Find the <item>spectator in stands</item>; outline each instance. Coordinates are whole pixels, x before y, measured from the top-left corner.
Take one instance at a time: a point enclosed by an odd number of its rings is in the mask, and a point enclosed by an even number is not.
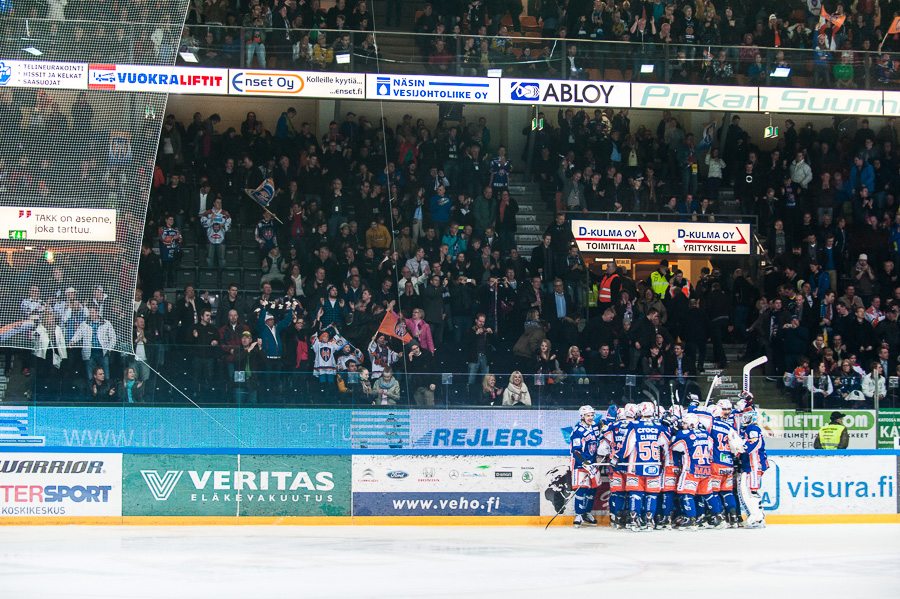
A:
[[[81,354],[85,364],[85,371],[88,375],[89,380],[93,377],[97,367],[101,367],[105,376],[109,374],[109,352],[116,347],[116,335],[112,325],[109,320],[101,319],[97,308],[90,307],[88,319],[82,322],[78,327],[68,343],[68,347],[76,347],[81,343]]]
[[[521,372],[517,370],[510,375],[508,386],[504,389],[502,399],[502,405],[507,406],[531,406],[531,398],[530,393],[525,383]]]

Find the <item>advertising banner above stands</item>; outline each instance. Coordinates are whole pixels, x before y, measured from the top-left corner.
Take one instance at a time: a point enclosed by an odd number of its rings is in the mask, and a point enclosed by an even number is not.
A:
[[[679,110],[739,111],[758,112],[759,87],[680,85],[631,83],[631,108],[649,108]]]
[[[658,222],[573,220],[571,224],[573,234],[580,250],[588,252],[622,253],[685,254],[705,254],[750,255],[750,225],[731,223],[668,223]]]
[[[239,95],[270,95],[306,98],[338,98],[361,99],[365,98],[365,78],[364,74],[257,70],[229,69],[230,94]]]
[[[897,498],[897,456],[842,456],[835,454],[831,456],[778,456],[769,458],[770,466],[763,477],[760,491],[762,509],[780,515],[846,514],[896,514],[898,509]]]
[[[803,88],[772,88],[760,87],[759,92],[759,112],[770,112],[808,114],[831,114],[881,116],[883,112],[882,104],[884,92],[863,90],[841,90],[833,89],[823,90]]]
[[[25,61],[5,60],[0,62],[0,87],[52,88],[61,89],[86,89],[87,85],[88,65],[81,63],[66,63],[42,61]]]
[[[120,516],[122,509],[122,454],[111,454],[8,453],[1,453],[0,458],[0,474],[3,482],[0,486],[0,517],[61,517]]]
[[[568,81],[535,79],[503,78],[500,83],[500,101],[504,104],[534,104],[558,106],[575,106],[584,108],[601,107],[629,107],[631,103],[629,82],[578,81]]]
[[[833,410],[816,410],[808,412],[799,412],[791,410],[774,410],[760,409],[759,425],[768,433],[766,440],[767,447],[771,449],[800,450],[814,450],[814,441],[819,429],[829,423],[829,417]],[[848,449],[875,449],[878,439],[878,432],[876,428],[876,412],[869,410],[842,410],[847,415],[843,421],[848,430],[850,440]]]
[[[91,209],[32,207],[20,207],[0,206],[0,239],[29,241],[34,240],[65,241],[84,241],[95,242],[116,240],[116,209]]]
[[[139,65],[91,64],[88,79],[88,89],[191,94],[228,94],[228,70],[219,68],[172,67]]]
[[[437,102],[486,103],[498,103],[500,99],[500,80],[496,78],[413,75],[367,74],[365,98],[371,100],[391,100]]]

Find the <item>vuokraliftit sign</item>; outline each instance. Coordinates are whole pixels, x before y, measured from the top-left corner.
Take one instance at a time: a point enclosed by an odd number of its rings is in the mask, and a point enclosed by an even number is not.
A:
[[[123,516],[350,516],[350,456],[258,455],[187,455],[136,454],[123,456]]]
[[[681,223],[617,221],[573,220],[571,225],[573,234],[580,250],[587,252],[616,253],[695,254],[750,255],[750,225],[733,223]]]

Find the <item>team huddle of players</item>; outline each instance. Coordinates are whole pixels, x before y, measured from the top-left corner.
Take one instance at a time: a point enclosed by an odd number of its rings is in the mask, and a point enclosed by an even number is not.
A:
[[[768,467],[763,434],[759,426],[751,395],[747,393],[733,406],[731,400],[723,399],[711,406],[700,406],[695,400],[688,409],[675,405],[666,411],[649,402],[610,408],[600,423],[594,423],[594,409],[588,405],[580,408],[580,419],[571,436],[571,455],[572,485],[575,492],[575,526],[597,525],[591,510],[603,467],[608,472],[610,489],[609,509],[611,526],[635,531],[659,528],[697,529],[701,526],[716,528],[736,527],[763,528],[765,524],[759,493],[762,475]],[[743,521],[739,503],[750,516]],[[735,495],[736,471],[740,477]]]

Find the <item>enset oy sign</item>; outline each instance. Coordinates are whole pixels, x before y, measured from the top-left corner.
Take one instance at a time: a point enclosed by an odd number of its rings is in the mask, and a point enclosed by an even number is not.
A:
[[[365,97],[365,76],[361,74],[345,73],[336,74],[295,71],[268,71],[229,69],[230,94],[292,96],[303,97],[336,98],[348,97],[361,99]]]
[[[572,231],[580,250],[588,252],[643,253],[668,254],[703,254],[750,255],[750,225],[734,223],[671,223],[653,222],[572,220]]]

